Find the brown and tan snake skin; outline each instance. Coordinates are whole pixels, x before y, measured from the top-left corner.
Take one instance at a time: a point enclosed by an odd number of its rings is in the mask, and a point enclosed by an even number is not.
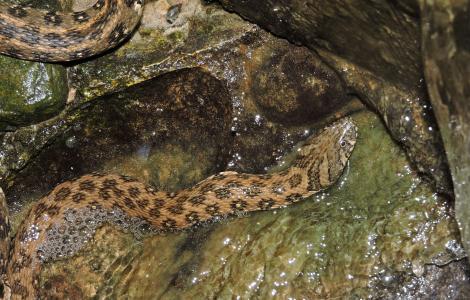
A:
[[[92,174],[62,183],[41,199],[32,207],[11,244],[10,255],[6,268],[5,283],[12,299],[38,299],[38,279],[43,263],[61,257],[47,252],[56,251],[47,244],[58,240],[62,241],[68,226],[74,226],[74,215],[87,216],[104,215],[116,219],[113,214],[123,213],[129,218],[137,219],[161,231],[177,230],[187,228],[195,224],[216,219],[221,216],[234,215],[244,212],[275,209],[286,206],[310,196],[331,186],[341,175],[356,142],[356,127],[349,118],[344,118],[309,138],[299,150],[298,155],[289,169],[277,173],[261,175],[223,172],[205,179],[191,188],[172,193],[157,191],[137,181],[124,176]],[[68,250],[66,257],[74,254],[80,247],[72,248],[65,245]]]
[[[141,17],[142,12],[143,0],[99,0],[90,8],[84,11],[68,13],[35,9],[23,6],[4,3],[0,0],[0,53],[22,59],[46,62],[67,61],[73,61],[96,55],[114,47],[120,43],[133,32]]]

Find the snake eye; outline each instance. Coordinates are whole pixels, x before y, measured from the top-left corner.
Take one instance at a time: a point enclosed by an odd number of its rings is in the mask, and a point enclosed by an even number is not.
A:
[[[340,141],[340,145],[343,149],[346,145],[346,141],[342,140]]]

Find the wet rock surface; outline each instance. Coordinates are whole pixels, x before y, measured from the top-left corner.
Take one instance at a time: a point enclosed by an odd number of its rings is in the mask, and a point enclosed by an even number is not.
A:
[[[348,102],[347,91],[344,83],[338,74],[313,53],[302,47],[294,47],[286,42],[274,48],[263,48],[255,50],[254,55],[261,58],[254,61],[249,67],[248,74],[252,69],[256,74],[249,75],[253,80],[250,86],[250,97],[255,100],[261,111],[268,119],[277,122],[294,125],[324,118],[337,111]],[[261,50],[265,53],[257,53]]]
[[[470,73],[470,68],[468,62],[470,58],[470,42],[468,32],[470,2],[464,1],[457,3],[446,1],[441,2],[425,1],[420,1],[421,6],[423,39],[422,44],[424,55],[424,62],[427,84],[433,106],[443,138],[453,177],[455,193],[455,204],[456,216],[461,226],[463,242],[468,252],[470,249],[470,180],[470,158],[469,154],[470,140],[469,136],[470,128],[469,84],[468,77]]]
[[[15,184],[6,191],[14,205],[20,207],[34,195],[44,194],[56,185],[64,180],[95,171],[117,172],[115,165],[120,164],[119,172],[139,178],[153,178],[149,181],[154,184],[164,180],[169,184],[182,183],[182,176],[190,183],[194,183],[194,177],[200,178],[221,170],[229,156],[229,147],[233,138],[230,131],[232,109],[227,90],[219,81],[199,69],[177,71],[137,85],[123,92],[106,96],[65,116],[67,127],[37,158],[16,175]],[[45,176],[36,176],[45,172]]]
[[[226,13],[217,6],[204,4],[198,1],[184,1],[177,19],[171,24],[166,21],[166,13],[171,6],[159,1],[146,4],[142,25],[131,40],[116,51],[99,58],[85,62],[69,68],[68,73],[71,87],[67,106],[62,115],[33,127],[29,127],[6,134],[3,140],[4,145],[0,149],[0,181],[6,186],[14,186],[16,173],[27,165],[32,157],[37,156],[45,146],[75,125],[73,119],[68,117],[69,112],[80,108],[100,96],[124,90],[128,87],[176,70],[191,68],[197,68],[208,73],[228,87],[228,97],[233,109],[231,132],[234,137],[234,149],[228,166],[235,170],[252,165],[256,171],[256,165],[273,164],[284,153],[286,148],[305,135],[304,128],[298,128],[278,130],[278,125],[265,116],[260,114],[256,97],[262,93],[253,88],[248,89],[271,58],[268,54],[279,49],[280,53],[290,48],[296,55],[287,55],[280,61],[272,61],[272,68],[282,70],[282,66],[291,65],[291,75],[306,70],[302,58],[307,57],[316,58],[308,49],[291,45],[244,21],[238,16]],[[292,108],[282,110],[293,119],[303,120],[319,126],[332,119],[331,102],[342,109],[339,116],[357,108],[357,103],[350,103],[348,98],[341,95],[340,82],[332,82],[329,89],[337,94],[337,99],[331,99],[329,94],[312,96],[310,105],[302,97],[306,87],[292,85],[286,80],[284,82],[291,85]],[[265,147],[256,151],[248,150],[244,146],[243,137],[238,137],[240,132],[251,132],[260,145],[272,142],[273,148]],[[317,119],[305,120],[305,113],[298,108],[316,107]],[[319,70],[323,70],[334,80],[333,72],[317,60],[311,63]],[[325,78],[308,76],[314,81],[325,83]],[[296,99],[302,100],[295,104]]]
[[[339,72],[345,81],[350,93],[356,94],[381,115],[394,139],[404,147],[417,170],[426,174],[434,181],[438,190],[452,195],[452,185],[440,135],[435,129],[437,127],[430,109],[429,101],[424,85],[420,49],[420,35],[418,14],[416,10],[416,3],[403,1],[398,6],[391,1],[379,1],[372,4],[359,1],[296,1],[270,0],[261,2],[253,0],[243,1],[221,0],[225,8],[236,12],[276,34],[294,42],[300,43],[319,53],[321,58],[329,62],[334,69]]]
[[[261,2],[254,0],[241,1],[229,0],[220,0],[225,8],[236,12],[275,33],[295,42],[314,48],[322,48],[337,54],[360,67],[380,76],[387,81],[412,86],[417,83],[422,76],[419,47],[419,25],[416,18],[400,10],[389,1],[378,1],[370,5],[355,0],[343,2],[337,1],[305,1],[269,0]]]
[[[65,105],[68,91],[66,72],[62,66],[22,61],[3,56],[0,59],[0,131],[5,130],[12,130],[17,127],[31,124],[46,120],[51,117],[58,114]]]
[[[6,264],[5,264],[8,259],[8,255],[10,247],[10,231],[9,214],[7,204],[3,190],[0,187],[0,274],[4,274],[5,270],[4,268]],[[0,276],[0,297],[3,297],[4,292],[3,289],[3,279],[1,275]]]

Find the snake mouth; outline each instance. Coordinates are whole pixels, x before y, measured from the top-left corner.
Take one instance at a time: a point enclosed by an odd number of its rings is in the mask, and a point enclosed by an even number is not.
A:
[[[144,2],[144,0],[135,0],[134,3],[134,10],[138,12],[138,13],[142,13],[141,12],[143,8]]]

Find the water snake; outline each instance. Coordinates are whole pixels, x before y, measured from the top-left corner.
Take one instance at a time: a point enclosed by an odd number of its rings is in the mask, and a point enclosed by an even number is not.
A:
[[[80,214],[102,220],[94,228],[105,222],[121,218],[123,213],[130,218],[137,219],[162,231],[183,229],[199,223],[223,216],[253,211],[274,209],[292,204],[329,187],[340,177],[356,142],[356,128],[350,118],[343,118],[308,139],[298,152],[298,156],[288,169],[277,173],[260,175],[239,173],[230,171],[211,176],[192,187],[173,193],[158,191],[126,176],[116,175],[90,174],[60,184],[35,204],[26,217],[11,244],[10,256],[6,268],[6,281],[14,299],[36,298],[41,266],[45,261],[71,255],[80,249],[82,243],[78,240],[67,245],[54,242],[58,240],[63,241],[64,236],[72,237],[70,220],[73,215]]]

